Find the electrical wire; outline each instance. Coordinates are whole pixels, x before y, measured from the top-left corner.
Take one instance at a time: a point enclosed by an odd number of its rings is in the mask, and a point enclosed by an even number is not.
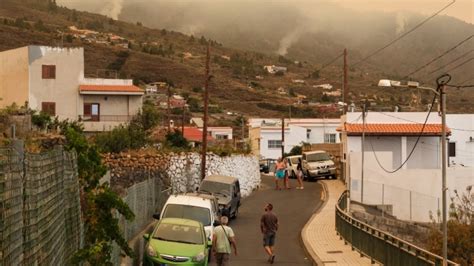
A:
[[[407,75],[409,77],[414,74],[429,66],[430,65],[443,57],[453,51],[460,46],[474,37],[474,35],[472,35],[468,37],[447,50],[440,55],[431,60],[425,64],[421,66]]]
[[[395,118],[400,120],[409,122],[417,124],[422,124],[422,123],[408,119],[392,115],[387,113],[381,112],[375,112],[389,117]],[[474,132],[474,130],[468,129],[453,128],[449,127],[452,130],[459,131],[470,132]]]
[[[447,73],[452,71],[468,63],[473,60],[474,60],[474,57],[471,57],[471,58],[458,65],[454,67],[449,69],[450,70],[444,71]]]
[[[430,75],[440,70],[445,68],[447,66],[457,61],[467,55],[473,51],[474,51],[474,49],[472,50],[471,50],[467,52],[453,60],[443,66],[436,69],[428,73],[427,75]]]
[[[431,105],[425,120],[422,127],[420,134],[418,135],[414,145],[412,149],[407,157],[403,163],[398,167],[394,170],[387,170],[381,163],[376,153],[372,142],[369,137],[369,142],[373,153],[377,163],[381,169],[390,174],[397,172],[406,164],[413,154],[422,136],[428,121],[434,105],[437,95],[434,95]]]
[[[353,66],[357,66],[361,63],[366,61],[375,55],[379,53],[387,48],[391,46],[420,27],[435,17],[443,11],[445,10],[456,2],[456,0],[453,0],[453,1],[435,13],[424,20],[408,31],[404,33],[387,44],[380,48],[376,50],[370,54],[354,64]]]

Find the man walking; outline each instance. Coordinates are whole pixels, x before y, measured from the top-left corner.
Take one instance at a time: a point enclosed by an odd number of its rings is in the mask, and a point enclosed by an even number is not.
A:
[[[225,266],[229,265],[230,256],[231,252],[231,245],[234,249],[234,253],[237,257],[237,250],[236,243],[233,230],[228,225],[227,227],[228,221],[228,216],[222,216],[220,220],[221,223],[222,224],[214,228],[214,232],[212,242],[212,248],[215,255],[217,266]]]
[[[274,213],[272,212],[273,208],[272,204],[268,203],[265,207],[265,213],[262,215],[260,223],[261,231],[263,235],[263,245],[265,250],[269,257],[267,261],[273,264],[275,259],[275,255],[273,249],[275,243],[276,233],[278,229],[278,219]]]

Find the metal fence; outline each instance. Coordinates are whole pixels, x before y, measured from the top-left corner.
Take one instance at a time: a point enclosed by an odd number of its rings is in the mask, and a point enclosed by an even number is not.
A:
[[[394,236],[353,218],[346,212],[347,206],[347,190],[339,199],[336,208],[336,230],[346,243],[350,243],[353,248],[370,258],[373,262],[377,262],[386,265],[422,266],[425,265],[442,265],[442,257],[420,248]],[[453,262],[448,261],[448,265],[459,265]]]
[[[364,182],[364,187],[363,204],[375,206],[378,206],[383,214],[388,214],[396,217],[401,220],[423,222],[430,222],[440,217],[438,215],[441,211],[440,198],[411,190],[389,185],[366,180]],[[361,191],[361,185],[359,180],[353,180],[351,190],[351,200],[358,202],[362,202]]]
[[[171,188],[165,188],[160,177],[154,177],[136,184],[127,189],[126,195],[123,199],[131,209],[135,215],[135,219],[130,222],[125,220],[121,215],[119,219],[119,224],[124,236],[127,241],[130,241],[138,236],[142,231],[146,229],[149,224],[153,222],[152,214],[160,213],[169,196],[171,195]],[[115,244],[112,255],[112,260],[114,265],[121,265],[121,255],[120,248]],[[136,256],[140,256],[143,254],[136,254]]]
[[[12,149],[0,150],[0,217],[0,265],[66,265],[75,252],[82,246],[83,230],[81,219],[78,176],[77,175],[75,155],[60,148],[38,154],[24,154],[24,159]]]

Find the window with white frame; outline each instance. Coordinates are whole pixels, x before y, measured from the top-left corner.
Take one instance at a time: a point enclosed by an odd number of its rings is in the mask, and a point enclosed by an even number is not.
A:
[[[334,133],[326,133],[324,136],[324,142],[327,143],[336,143],[336,134]]]
[[[309,139],[310,139],[311,135],[311,129],[306,129],[306,138]]]
[[[282,141],[280,140],[268,140],[268,148],[271,149],[280,149],[282,146]]]

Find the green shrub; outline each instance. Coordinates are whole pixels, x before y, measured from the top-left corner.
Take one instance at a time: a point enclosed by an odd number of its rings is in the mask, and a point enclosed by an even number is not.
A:
[[[170,147],[183,148],[187,149],[190,147],[188,142],[181,132],[177,130],[170,132],[166,135],[166,146]]]
[[[38,113],[40,114],[33,114],[31,118],[32,123],[36,126],[41,129],[45,129],[52,121],[51,117],[50,115],[43,112]]]

